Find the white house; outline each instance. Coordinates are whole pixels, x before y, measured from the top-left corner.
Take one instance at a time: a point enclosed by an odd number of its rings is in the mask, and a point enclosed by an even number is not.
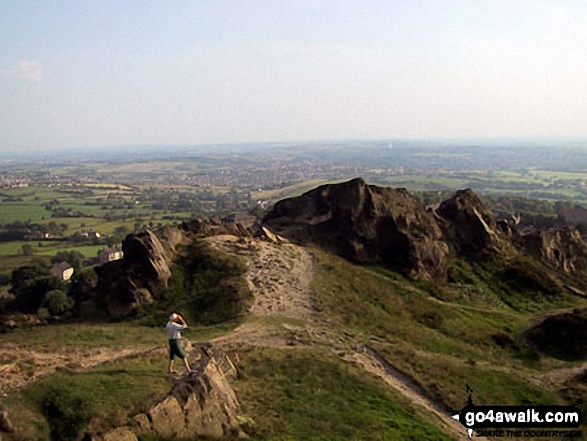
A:
[[[65,262],[60,263],[52,266],[50,272],[55,276],[61,280],[65,281],[69,280],[72,276],[74,272],[73,267],[69,263]]]
[[[114,260],[118,260],[123,258],[123,254],[122,250],[115,248],[110,247],[102,249],[98,253],[98,260],[100,264],[104,264]]]

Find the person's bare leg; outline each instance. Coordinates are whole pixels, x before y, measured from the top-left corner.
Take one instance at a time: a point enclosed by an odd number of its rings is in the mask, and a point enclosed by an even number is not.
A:
[[[187,372],[187,373],[191,373],[191,369],[189,365],[187,357],[186,357],[182,360],[184,365],[184,366]]]
[[[172,358],[169,362],[168,371],[166,371],[170,374],[174,372],[173,369],[173,365],[174,361]]]

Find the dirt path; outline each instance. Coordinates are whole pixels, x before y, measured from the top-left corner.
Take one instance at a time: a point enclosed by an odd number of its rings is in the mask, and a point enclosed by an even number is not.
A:
[[[553,388],[561,388],[572,384],[576,382],[581,381],[580,378],[587,378],[587,363],[583,363],[577,366],[565,368],[557,368],[539,375],[535,376],[535,378],[539,384],[548,384]]]
[[[252,315],[261,318],[269,316],[303,320],[306,326],[282,325],[288,333],[281,332],[273,325],[265,323],[261,320],[253,320],[237,328],[233,333],[217,338],[214,342],[225,346],[245,345],[279,347],[292,346],[292,336],[303,344],[328,346],[345,361],[356,364],[366,371],[380,378],[400,393],[416,406],[432,416],[437,426],[456,440],[467,439],[464,427],[450,417],[445,410],[426,395],[424,390],[407,375],[395,368],[372,348],[355,344],[351,335],[338,335],[329,327],[327,319],[319,315],[315,310],[310,287],[313,269],[312,256],[304,249],[291,244],[278,244],[251,239],[240,239],[229,236],[220,236],[207,239],[213,246],[227,253],[238,255],[246,259],[248,268],[246,279],[255,297],[254,303],[250,310]]]
[[[283,243],[278,244],[249,238],[238,238],[226,235],[213,237],[206,239],[210,244],[227,253],[238,255],[246,259],[248,268],[246,278],[249,288],[255,294],[255,300],[249,312],[256,316],[282,316],[300,319],[307,319],[313,316],[314,310],[310,287],[313,271],[313,259],[309,252],[302,248],[291,244]]]
[[[162,349],[161,347],[146,349],[132,349],[98,348],[79,351],[57,351],[35,349],[11,343],[4,343],[0,348],[0,395],[4,396],[11,390],[19,387],[64,368],[75,371],[81,371],[104,364]]]
[[[365,345],[359,350],[345,355],[343,359],[361,366],[364,370],[380,378],[404,396],[412,403],[425,410],[428,414],[432,415],[438,426],[456,440],[463,440],[468,439],[465,429],[460,423],[450,417],[446,410],[439,404],[427,396],[423,388],[408,375],[402,372],[389,363],[387,360],[371,347]],[[475,440],[487,440],[487,438],[475,436]]]

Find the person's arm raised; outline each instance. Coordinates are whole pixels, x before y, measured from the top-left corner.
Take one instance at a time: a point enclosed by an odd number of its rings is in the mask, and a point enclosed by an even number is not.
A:
[[[187,323],[182,316],[178,314],[178,318],[182,323],[182,325],[186,328],[188,327]]]

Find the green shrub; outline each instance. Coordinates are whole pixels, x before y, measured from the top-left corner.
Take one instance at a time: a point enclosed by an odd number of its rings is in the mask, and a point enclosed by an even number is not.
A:
[[[253,298],[244,278],[246,266],[242,260],[214,249],[204,242],[196,242],[184,250],[183,257],[172,267],[172,275],[169,288],[163,293],[157,303],[156,307],[159,311],[167,313],[172,310],[182,312],[191,320],[204,324],[212,324],[236,319],[244,315]]]
[[[51,314],[47,308],[40,308],[37,313],[37,316],[42,320],[46,320],[50,319],[51,315]]]
[[[47,308],[51,314],[51,315],[56,316],[61,315],[73,307],[74,303],[73,299],[67,296],[65,292],[61,290],[50,290],[45,296],[43,303]]]

